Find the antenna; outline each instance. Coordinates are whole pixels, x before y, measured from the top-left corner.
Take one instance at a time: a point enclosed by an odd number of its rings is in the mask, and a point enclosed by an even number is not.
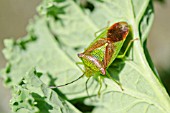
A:
[[[56,86],[50,86],[49,88],[53,89],[56,88],[66,86],[75,82],[80,79],[84,76],[84,74],[82,75],[76,79],[72,81],[62,85]]]

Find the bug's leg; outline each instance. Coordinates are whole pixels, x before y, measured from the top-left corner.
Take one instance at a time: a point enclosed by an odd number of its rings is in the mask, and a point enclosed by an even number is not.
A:
[[[76,62],[77,67],[84,73],[84,70],[78,65],[84,65],[83,62]]]
[[[104,29],[108,29],[109,28],[110,20],[109,22],[108,20],[107,25],[106,27],[102,28],[94,33],[94,36],[97,37],[97,33],[98,33],[104,30]]]
[[[119,55],[115,58],[117,58],[121,59],[125,57],[126,54],[132,43],[133,42],[136,40],[138,40],[138,38],[137,38],[130,40],[130,41],[127,46],[126,49],[122,55]]]
[[[52,89],[60,87],[66,86],[75,82],[85,76],[84,75],[83,73],[81,76],[74,80],[65,84],[57,86],[51,86],[48,88],[52,88]]]
[[[98,76],[98,80],[100,87],[99,85],[98,96],[99,98],[101,94],[102,84],[103,78],[102,80],[101,76]]]
[[[91,77],[89,77],[86,82],[86,86],[85,84],[86,88],[86,92],[89,97],[90,97],[88,90],[88,85],[87,85],[90,78]]]
[[[108,85],[106,84],[104,79],[103,78],[103,82],[105,86],[105,88],[100,92],[103,92],[107,89]]]
[[[111,80],[113,80],[118,86],[119,84],[119,88],[120,87],[122,91],[124,90],[121,83],[116,80],[112,77],[111,76],[108,72],[107,75]]]
[[[103,81],[105,85],[105,89],[107,89],[108,86],[104,80]]]

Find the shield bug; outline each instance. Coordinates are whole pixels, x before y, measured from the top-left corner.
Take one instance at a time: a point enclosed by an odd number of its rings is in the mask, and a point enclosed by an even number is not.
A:
[[[98,95],[100,95],[101,86],[102,78],[101,76],[107,76],[113,80],[122,88],[120,83],[112,78],[107,71],[107,69],[110,65],[117,57],[119,58],[123,58],[125,55],[130,45],[134,40],[131,40],[128,45],[124,53],[125,54],[119,55],[119,53],[129,32],[129,25],[125,22],[118,22],[112,25],[113,26],[108,27],[98,36],[96,38],[84,51],[84,52],[78,54],[78,56],[82,61],[81,65],[82,63],[84,66],[84,70],[85,68],[84,74],[77,79],[73,81],[63,85],[57,86],[58,87],[64,86],[72,83],[83,77],[84,75],[88,77],[88,81],[91,76],[98,76],[98,80],[100,84],[100,88],[98,92]],[[86,89],[87,91],[87,81],[86,83]],[[52,87],[55,88],[57,87]]]
[[[127,23],[125,22],[119,22],[112,25],[112,26],[107,29],[93,41],[87,49],[82,53],[78,54],[78,56],[82,61],[85,67],[85,75],[88,77],[92,75],[89,73],[88,73],[90,69],[93,73],[99,73],[102,75],[106,75],[106,70],[110,65],[116,58],[117,57],[119,52],[120,52],[121,47],[122,47],[125,40],[129,32],[129,27]]]

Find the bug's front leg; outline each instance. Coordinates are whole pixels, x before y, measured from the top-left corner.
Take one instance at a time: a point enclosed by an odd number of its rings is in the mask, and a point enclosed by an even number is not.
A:
[[[100,29],[94,33],[94,36],[97,37],[97,33],[98,33],[104,30],[108,30],[110,22],[109,20],[107,23],[107,26],[103,28]]]
[[[84,73],[84,70],[78,65],[84,65],[83,62],[76,62],[77,67]]]

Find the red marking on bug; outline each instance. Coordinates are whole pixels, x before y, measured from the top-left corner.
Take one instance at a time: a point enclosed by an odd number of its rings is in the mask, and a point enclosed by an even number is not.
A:
[[[126,38],[127,35],[129,31],[129,27],[127,23],[125,22],[120,22],[113,24],[108,30],[107,34],[107,38],[111,38],[113,42],[115,42],[123,40],[125,38]]]

